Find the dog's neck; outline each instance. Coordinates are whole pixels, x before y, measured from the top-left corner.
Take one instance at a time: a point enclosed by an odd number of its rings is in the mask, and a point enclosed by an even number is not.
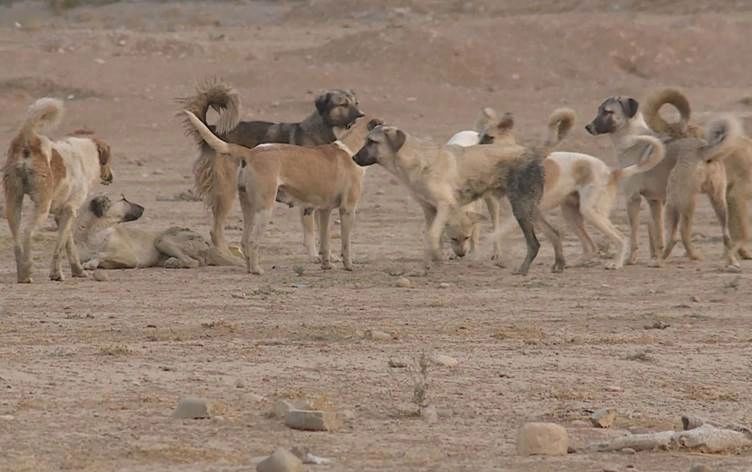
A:
[[[325,144],[334,142],[337,139],[331,126],[327,125],[320,114],[316,111],[300,122],[300,127],[308,136],[317,138],[321,140],[320,144]]]
[[[91,245],[96,244],[101,237],[104,231],[114,226],[110,223],[95,217],[87,212],[78,217],[75,222],[74,235],[74,240],[76,244]]]
[[[647,125],[642,113],[638,112],[634,117],[629,120],[628,125],[610,134],[613,143],[616,148],[621,150],[631,146],[633,141],[626,139],[628,136],[639,135],[652,135],[654,134]],[[629,142],[629,146],[625,145]]]

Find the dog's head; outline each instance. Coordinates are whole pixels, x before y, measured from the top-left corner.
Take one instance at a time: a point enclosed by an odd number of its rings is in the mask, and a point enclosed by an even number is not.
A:
[[[365,117],[357,119],[353,125],[348,129],[343,129],[341,128],[335,129],[335,135],[339,141],[343,142],[350,150],[357,151],[364,145],[368,135],[375,127],[385,124],[381,119],[365,116]]]
[[[638,101],[633,98],[617,96],[619,97],[610,97],[603,101],[599,107],[596,116],[585,128],[591,135],[596,135],[613,133],[627,126],[630,120],[635,117],[638,111],[639,105]]]
[[[471,248],[472,238],[478,224],[486,218],[482,214],[472,211],[457,210],[450,213],[445,230],[445,235],[449,243],[452,250],[456,256],[461,258],[467,255]]]
[[[399,151],[405,144],[407,137],[403,131],[393,126],[378,125],[369,132],[365,143],[361,149],[353,156],[353,160],[360,166],[369,166],[378,163],[385,167],[390,168],[399,155]]]
[[[359,118],[365,116],[359,108],[359,104],[355,93],[351,90],[342,90],[337,89],[330,90],[318,96],[315,100],[315,104],[317,111],[326,125],[335,128],[348,128]]]
[[[113,180],[113,175],[111,167],[111,150],[109,145],[105,142],[96,138],[91,138],[96,146],[98,154],[100,167],[100,180],[103,185],[109,185]]]
[[[106,226],[112,226],[119,223],[132,221],[136,220],[142,216],[144,211],[144,207],[135,203],[130,202],[123,196],[118,200],[112,200],[108,195],[100,195],[94,197],[89,200],[88,204],[85,205],[84,212],[89,213],[91,217],[97,220],[97,222]]]
[[[512,113],[506,112],[500,118],[492,108],[483,108],[481,117],[476,126],[476,130],[479,134],[479,144],[507,143],[512,144],[516,143],[512,130],[514,126],[514,119]]]

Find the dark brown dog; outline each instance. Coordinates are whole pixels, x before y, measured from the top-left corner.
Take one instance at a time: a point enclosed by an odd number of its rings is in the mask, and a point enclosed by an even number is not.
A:
[[[277,123],[262,121],[239,121],[240,100],[236,91],[221,81],[211,80],[197,86],[195,96],[179,99],[181,106],[195,115],[224,141],[251,148],[263,143],[284,143],[305,146],[312,146],[333,143],[336,139],[335,130],[349,128],[357,118],[364,116],[358,107],[358,102],[353,90],[330,90],[315,98],[315,111],[300,123]],[[225,222],[234,200],[237,187],[238,160],[218,159],[214,150],[205,142],[186,118],[186,132],[198,142],[200,153],[194,164],[195,189],[213,213],[212,243],[223,253],[230,254],[224,233]],[[313,210],[302,208],[301,215],[304,231],[304,244],[310,256],[316,257]],[[210,107],[220,114],[216,126],[209,126],[205,117]]]

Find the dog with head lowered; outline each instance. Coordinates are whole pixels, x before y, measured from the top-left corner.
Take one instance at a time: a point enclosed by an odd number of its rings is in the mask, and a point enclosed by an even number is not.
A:
[[[300,123],[278,123],[263,121],[239,121],[240,101],[237,92],[225,83],[214,80],[198,85],[195,95],[178,100],[184,109],[191,112],[224,141],[251,148],[263,143],[284,143],[302,146],[314,146],[332,143],[337,139],[335,131],[348,128],[363,114],[358,107],[358,100],[352,90],[329,90],[317,96],[314,102],[315,110]],[[224,231],[225,222],[234,201],[237,184],[237,175],[240,162],[236,160],[219,158],[213,148],[207,144],[190,121],[185,121],[187,133],[195,139],[199,147],[200,153],[194,164],[195,188],[212,212],[213,220],[211,235],[212,243],[222,252],[230,254]],[[301,217],[304,233],[304,244],[309,255],[315,258],[314,217],[311,208],[301,207]],[[216,125],[208,126],[206,116],[209,109],[215,110],[219,115]]]
[[[497,199],[507,197],[526,240],[527,254],[517,273],[526,274],[540,247],[534,226],[538,225],[551,241],[555,252],[554,272],[563,271],[565,264],[559,233],[545,219],[538,206],[543,193],[544,177],[543,160],[551,147],[558,143],[572,127],[574,112],[567,109],[555,110],[550,120],[549,136],[543,149],[535,149],[518,145],[479,145],[467,147],[448,145],[441,148],[420,142],[397,127],[379,126],[369,133],[366,143],[353,158],[361,166],[379,164],[402,181],[420,205],[424,213],[427,231],[425,259],[426,267],[441,260],[440,241],[448,219],[465,217],[463,206],[492,194]]]
[[[58,222],[58,233],[51,264],[50,280],[63,281],[62,262],[63,251],[67,256],[73,277],[85,277],[71,230],[79,208],[98,181],[105,185],[111,183],[112,179],[110,147],[102,140],[92,137],[73,136],[54,141],[41,133],[55,127],[60,122],[63,112],[63,102],[53,98],[41,98],[31,105],[21,128],[11,141],[2,175],[7,217],[14,243],[17,278],[18,283],[30,283],[32,268],[31,242],[38,227],[46,221],[51,212]],[[33,213],[21,235],[21,223],[23,200],[27,195],[34,204]]]
[[[187,118],[205,142],[224,159],[244,163],[238,185],[238,193],[244,217],[244,229],[242,239],[242,249],[249,273],[263,274],[259,259],[260,240],[276,201],[313,209],[318,212],[321,264],[323,269],[331,269],[329,243],[329,217],[332,209],[339,209],[341,225],[342,262],[346,270],[353,270],[350,248],[350,240],[356,209],[362,193],[364,170],[352,162],[353,150],[361,146],[369,130],[382,123],[375,119],[361,118],[334,143],[308,147],[286,144],[267,143],[251,148],[225,141],[217,136],[197,117],[191,111],[186,111]]]

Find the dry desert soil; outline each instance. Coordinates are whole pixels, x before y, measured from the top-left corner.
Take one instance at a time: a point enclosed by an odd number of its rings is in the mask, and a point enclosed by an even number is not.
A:
[[[35,284],[15,285],[12,244],[6,223],[0,224],[0,471],[247,471],[277,447],[301,446],[333,461],[328,465],[305,465],[308,471],[687,471],[695,464],[726,472],[752,471],[751,451],[710,454],[674,450],[632,453],[583,453],[588,444],[627,433],[676,429],[682,414],[696,414],[723,424],[752,424],[752,327],[751,262],[744,261],[742,274],[722,273],[720,231],[704,197],[696,220],[695,237],[705,259],[689,263],[679,249],[664,269],[647,268],[647,233],[643,228],[640,263],[617,272],[603,270],[607,259],[552,275],[553,254],[546,241],[527,278],[511,274],[525,249],[519,233],[506,244],[507,269],[493,265],[485,238],[480,261],[448,261],[425,276],[420,273],[422,214],[406,190],[383,169],[369,168],[354,237],[355,272],[323,271],[303,255],[297,211],[278,207],[263,243],[264,276],[252,276],[237,268],[110,270],[108,281],[72,280],[54,284],[45,278],[54,233],[41,230],[35,245]],[[524,142],[541,142],[546,115],[557,106],[572,106],[579,116],[575,131],[558,148],[592,153],[615,164],[609,139],[589,137],[583,128],[604,96],[618,94],[642,97],[658,86],[678,86],[690,96],[698,122],[717,112],[752,113],[752,3],[740,0],[512,0],[288,1],[63,2],[56,12],[43,2],[0,2],[0,143],[8,143],[32,100],[48,95],[66,99],[67,114],[55,137],[78,128],[91,128],[113,145],[115,182],[107,191],[143,204],[147,210],[137,226],[155,230],[181,224],[208,236],[209,216],[201,202],[173,198],[191,188],[195,150],[175,118],[175,98],[191,94],[196,81],[219,75],[240,91],[243,118],[296,121],[311,112],[314,95],[327,88],[354,88],[365,111],[438,143],[471,126],[483,105],[515,113],[517,134]],[[304,397],[336,410],[345,420],[337,432],[296,432],[268,414],[278,399]],[[567,427],[574,453],[558,457],[523,457],[516,454],[517,429],[527,421],[551,421]],[[414,414],[415,361],[423,354],[445,354],[459,361],[454,368],[430,363],[426,396],[439,414],[433,425]],[[183,420],[170,417],[179,399],[199,396],[211,402],[212,419]],[[619,415],[611,429],[595,429],[588,424],[589,410],[614,407]],[[243,221],[236,207],[229,222],[229,237],[237,243]],[[575,237],[567,231],[565,249],[571,261],[581,251]],[[611,217],[621,230],[628,229],[622,200]],[[397,287],[399,276],[410,278],[410,288]],[[563,227],[558,211],[551,220]]]

